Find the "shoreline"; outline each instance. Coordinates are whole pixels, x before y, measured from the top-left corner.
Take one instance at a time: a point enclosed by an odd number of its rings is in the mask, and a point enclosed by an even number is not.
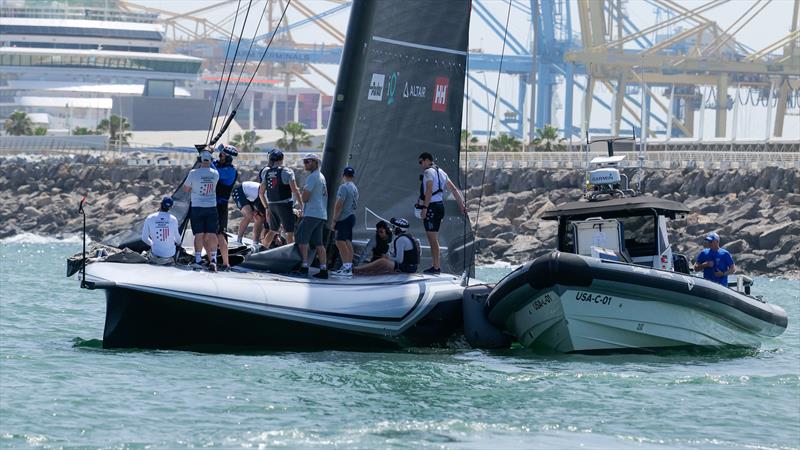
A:
[[[643,191],[650,195],[682,202],[692,210],[684,220],[670,221],[670,233],[674,252],[686,254],[692,260],[700,249],[702,236],[711,231],[717,231],[743,273],[800,277],[800,209],[800,170],[771,167],[761,170],[733,170],[677,169],[645,170],[642,182]],[[76,213],[81,193],[88,192],[87,234],[94,239],[128,229],[156,209],[161,197],[173,191],[185,174],[187,168],[176,166],[132,166],[104,163],[94,157],[75,156],[49,160],[27,161],[22,158],[1,158],[0,191],[13,201],[0,205],[0,241],[26,232],[41,236],[81,234],[82,219]],[[581,194],[582,171],[559,169],[526,169],[492,168],[486,171],[486,184],[478,186],[483,176],[483,170],[468,171],[466,195],[472,220],[478,212],[479,195],[483,195],[476,230],[476,265],[503,262],[514,265],[523,263],[550,251],[555,245],[556,222],[538,220],[543,212],[557,203],[577,199]],[[241,180],[256,179],[255,167],[241,167]],[[242,214],[231,206],[229,230],[237,226]]]

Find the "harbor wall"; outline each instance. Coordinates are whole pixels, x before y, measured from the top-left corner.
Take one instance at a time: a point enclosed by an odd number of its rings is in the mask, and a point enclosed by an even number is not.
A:
[[[741,268],[749,273],[796,276],[800,268],[800,169],[768,167],[760,170],[718,170],[694,169],[646,171],[641,181],[642,190],[648,194],[685,203],[692,210],[685,219],[671,222],[671,241],[675,250],[692,258],[699,252],[704,233],[717,231]],[[161,197],[170,194],[185,176],[186,168],[179,166],[133,166],[109,163],[92,156],[71,156],[32,161],[19,157],[0,158],[0,190],[5,201],[0,204],[0,239],[26,232],[49,236],[73,235],[80,232],[82,222],[76,206],[83,194],[87,194],[87,231],[93,240],[127,229],[156,209]],[[479,213],[477,232],[478,264],[501,261],[518,265],[544,253],[555,246],[556,222],[539,220],[543,212],[557,203],[579,199],[583,172],[567,170],[495,168],[486,170],[483,187],[484,170],[473,170],[468,173],[466,194],[472,219]],[[256,179],[256,168],[242,168],[242,180]],[[240,214],[231,206],[231,228],[238,224]]]

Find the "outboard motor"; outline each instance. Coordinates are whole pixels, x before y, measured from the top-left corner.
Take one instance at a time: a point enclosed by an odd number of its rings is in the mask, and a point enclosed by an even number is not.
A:
[[[489,322],[486,311],[486,301],[489,294],[492,290],[492,287],[484,285],[467,287],[464,291],[463,298],[463,312],[464,330],[465,336],[468,342],[473,348],[486,349],[505,349],[510,347],[511,343],[510,337],[495,327]]]

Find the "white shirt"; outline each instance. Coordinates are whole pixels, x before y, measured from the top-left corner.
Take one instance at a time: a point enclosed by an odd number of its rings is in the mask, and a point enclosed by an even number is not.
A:
[[[443,201],[446,187],[448,179],[448,175],[443,170],[439,168],[430,167],[423,172],[423,194],[425,194],[427,190],[427,185],[428,181],[433,181],[432,191],[430,192],[434,193],[431,197],[431,202],[439,202]],[[442,191],[438,193],[435,193],[438,190]],[[437,169],[438,171],[438,178],[437,175]]]
[[[142,240],[150,246],[152,254],[158,257],[166,258],[174,256],[176,252],[175,244],[180,244],[181,238],[176,217],[168,212],[159,211],[159,212],[151,214],[146,218],[142,231]]]
[[[404,251],[412,250],[414,246],[411,240],[412,238],[407,235],[403,234],[395,237],[394,241],[390,247],[389,255],[391,259],[399,264],[403,263],[404,255]]]
[[[259,183],[250,181],[242,182],[242,188],[246,198],[252,202],[258,198],[258,194],[260,185]]]

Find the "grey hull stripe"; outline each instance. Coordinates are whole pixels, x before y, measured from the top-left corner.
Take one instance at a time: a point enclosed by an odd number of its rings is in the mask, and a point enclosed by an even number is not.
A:
[[[421,49],[434,51],[466,56],[468,54],[463,51],[451,49],[440,47],[418,44],[410,42],[391,39],[377,36],[373,36],[371,40],[402,46]]]

